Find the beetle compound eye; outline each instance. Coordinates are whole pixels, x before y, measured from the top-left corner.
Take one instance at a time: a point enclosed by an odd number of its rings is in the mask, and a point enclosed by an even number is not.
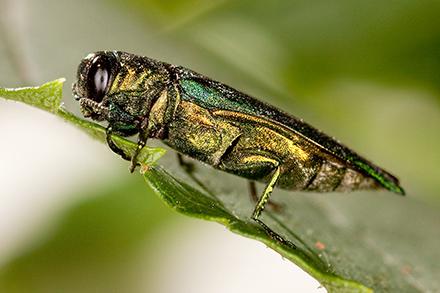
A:
[[[105,56],[101,55],[96,57],[93,61],[88,73],[87,78],[88,98],[93,100],[98,103],[102,101],[103,97],[107,94],[110,84],[111,72],[111,65],[109,61]]]
[[[107,70],[106,69],[98,68],[95,74],[94,79],[95,90],[98,95],[102,95],[104,93],[105,95],[105,91],[107,87],[109,76],[109,74]]]

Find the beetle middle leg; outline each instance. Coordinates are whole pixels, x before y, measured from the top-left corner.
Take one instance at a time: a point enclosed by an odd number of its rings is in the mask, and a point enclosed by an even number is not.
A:
[[[184,159],[182,154],[178,153],[177,154],[177,158],[179,165],[186,173],[191,174],[195,171],[195,165],[191,162],[189,162]]]
[[[136,148],[130,160],[131,162],[129,169],[130,172],[133,173],[137,165],[138,165],[137,158],[142,149],[145,147],[147,140],[148,136],[148,132],[144,131],[145,132],[140,132],[138,139],[137,147]]]
[[[200,180],[195,175],[195,165],[191,162],[186,161],[181,153],[177,153],[177,157],[179,165],[182,169],[188,176],[194,182],[205,191],[210,194],[213,195],[209,188]]]

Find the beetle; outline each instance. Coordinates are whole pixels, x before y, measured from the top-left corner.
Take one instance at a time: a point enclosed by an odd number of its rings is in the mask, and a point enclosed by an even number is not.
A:
[[[323,132],[273,106],[269,105],[226,85],[184,67],[173,65],[146,57],[118,51],[101,51],[90,54],[82,60],[78,68],[77,81],[73,86],[74,97],[78,100],[82,114],[97,121],[107,121],[107,141],[110,148],[125,159],[131,161],[130,171],[134,170],[137,164],[136,157],[149,138],[159,139],[179,153],[210,165],[217,169],[249,179],[254,194],[256,181],[267,183],[263,192],[258,198],[251,218],[262,226],[270,236],[280,241],[286,242],[262,222],[260,216],[268,201],[274,187],[295,191],[329,192],[385,189],[401,195],[405,194],[397,178],[367,160]],[[111,138],[112,133],[124,136],[138,135],[138,148],[131,159],[114,144]]]

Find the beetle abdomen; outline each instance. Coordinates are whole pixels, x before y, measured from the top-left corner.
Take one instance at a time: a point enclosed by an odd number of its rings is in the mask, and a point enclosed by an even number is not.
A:
[[[376,180],[357,171],[349,167],[327,160],[323,160],[320,168],[310,179],[310,180],[303,190],[308,191],[325,192],[340,191],[344,192],[356,190],[377,189],[381,187]]]

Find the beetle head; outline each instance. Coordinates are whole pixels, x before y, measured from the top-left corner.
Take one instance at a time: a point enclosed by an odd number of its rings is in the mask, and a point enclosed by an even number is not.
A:
[[[110,51],[99,51],[101,52],[92,53],[85,57],[81,62],[78,68],[77,75],[77,81],[73,86],[73,92],[75,99],[79,101],[81,111],[85,117],[91,117],[92,119],[100,121],[107,120],[109,112],[108,107],[108,93],[116,76],[118,73],[120,66],[117,53]]]

